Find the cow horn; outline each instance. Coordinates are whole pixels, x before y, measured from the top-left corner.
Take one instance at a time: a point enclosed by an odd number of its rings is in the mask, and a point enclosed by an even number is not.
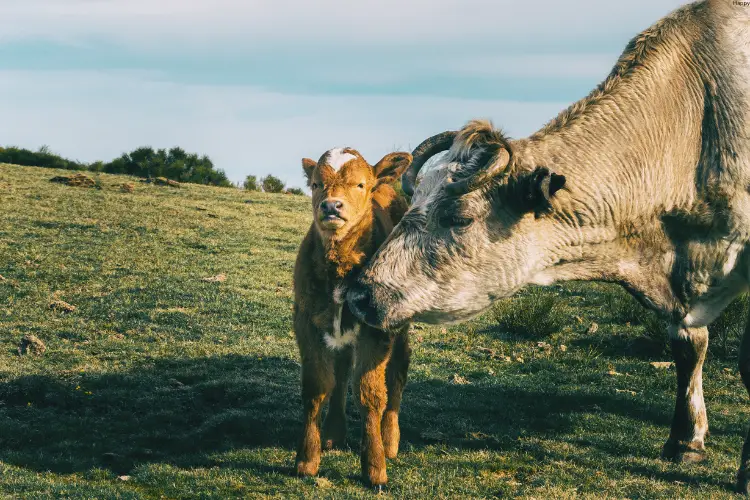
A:
[[[493,159],[490,167],[479,171],[465,179],[447,184],[446,189],[449,195],[456,196],[461,196],[480,188],[488,183],[499,174],[507,172],[507,167],[510,162],[511,157],[510,153],[506,148],[501,148]]]
[[[428,159],[440,152],[449,150],[458,132],[453,131],[447,131],[431,137],[422,142],[412,153],[413,159],[409,167],[402,176],[402,189],[408,196],[413,196],[417,176],[421,168]]]

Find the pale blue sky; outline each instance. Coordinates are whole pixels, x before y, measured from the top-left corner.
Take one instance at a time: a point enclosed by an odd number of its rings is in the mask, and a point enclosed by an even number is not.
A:
[[[236,182],[248,174],[275,173],[291,185],[303,185],[300,157],[316,158],[330,147],[349,146],[359,149],[372,163],[394,148],[410,149],[427,136],[450,128],[455,129],[471,118],[489,118],[516,138],[533,132],[567,105],[588,93],[608,72],[630,38],[682,3],[674,0],[630,0],[626,2],[604,2],[600,0],[494,0],[271,1],[241,0],[3,0],[0,5],[3,27],[0,37],[0,144],[36,148],[45,143],[55,152],[81,161],[108,160],[138,146],[168,147],[176,145],[208,156]]]

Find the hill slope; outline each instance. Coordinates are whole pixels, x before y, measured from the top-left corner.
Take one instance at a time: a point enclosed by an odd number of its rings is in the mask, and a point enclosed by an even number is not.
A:
[[[369,496],[358,481],[358,414],[350,403],[350,450],[324,455],[320,481],[291,478],[299,421],[298,357],[291,329],[291,274],[296,251],[309,223],[309,199],[189,185],[177,189],[147,185],[125,177],[100,175],[101,190],[50,184],[49,178],[64,172],[0,164],[0,497],[176,498],[205,497]],[[746,398],[732,361],[712,358],[704,374],[711,429],[708,463],[689,468],[657,459],[672,417],[674,371],[654,369],[649,362],[670,359],[643,336],[644,328],[620,291],[604,285],[573,285],[528,293],[504,304],[499,312],[471,323],[446,329],[420,327],[413,333],[414,357],[402,413],[402,454],[389,464],[392,494],[397,497],[590,496],[669,498],[696,495],[729,496],[744,434]],[[44,356],[17,355],[18,343],[29,333],[46,343]],[[534,328],[513,327],[512,314],[536,306],[539,316],[527,315]],[[135,193],[120,192],[122,182],[135,182]],[[593,320],[599,323],[596,333],[586,334]],[[553,306],[557,320],[544,316]],[[226,280],[204,280],[223,274]]]

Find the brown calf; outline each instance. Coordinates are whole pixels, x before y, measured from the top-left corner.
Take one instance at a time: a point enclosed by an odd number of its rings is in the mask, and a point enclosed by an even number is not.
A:
[[[394,153],[387,155],[374,166],[370,166],[357,151],[348,148],[328,150],[318,162],[303,158],[303,167],[312,191],[313,222],[300,248],[294,272],[295,301],[294,308],[294,326],[302,363],[302,392],[304,427],[296,458],[296,472],[303,476],[316,475],[319,469],[321,448],[320,422],[323,403],[330,402],[323,430],[323,445],[327,450],[345,444],[346,434],[345,406],[349,380],[354,364],[353,393],[360,407],[363,422],[361,453],[362,477],[370,485],[380,488],[387,483],[385,458],[396,457],[400,438],[398,416],[402,392],[406,381],[410,352],[407,335],[408,325],[397,332],[385,332],[361,323],[353,316],[345,302],[345,281],[367,263],[406,211],[408,205],[390,186],[412,162],[409,153]]]

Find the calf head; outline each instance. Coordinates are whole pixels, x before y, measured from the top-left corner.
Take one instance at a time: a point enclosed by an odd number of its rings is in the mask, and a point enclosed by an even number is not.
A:
[[[388,154],[373,166],[367,163],[358,151],[350,148],[335,148],[324,153],[317,162],[307,158],[302,160],[303,168],[312,192],[312,202],[315,227],[324,239],[340,240],[372,214],[372,195],[382,184],[395,182],[413,160],[411,154],[402,152]]]

